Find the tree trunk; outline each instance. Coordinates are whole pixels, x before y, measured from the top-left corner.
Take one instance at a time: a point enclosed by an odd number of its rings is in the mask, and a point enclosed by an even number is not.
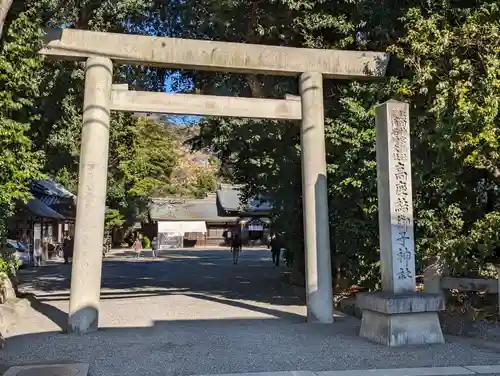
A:
[[[5,22],[7,18],[7,16],[12,6],[13,2],[13,0],[0,0],[0,39],[2,38],[3,30]]]

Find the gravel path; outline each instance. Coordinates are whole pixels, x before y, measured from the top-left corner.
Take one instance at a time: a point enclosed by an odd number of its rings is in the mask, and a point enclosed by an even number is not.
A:
[[[22,290],[33,294],[32,307],[10,334],[6,349],[0,353],[0,363],[12,365],[51,361],[58,362],[77,361],[90,363],[91,375],[98,376],[167,376],[228,373],[309,370],[313,371],[384,368],[443,366],[487,365],[500,363],[500,354],[487,350],[480,350],[461,340],[440,345],[390,349],[358,338],[359,321],[351,317],[337,317],[334,325],[304,324],[305,309],[303,292],[280,282],[280,276],[287,271],[272,267],[268,251],[257,250],[245,251],[238,265],[233,265],[230,253],[222,250],[198,251],[168,251],[156,260],[145,258],[137,260],[118,253],[104,262],[100,331],[83,336],[62,334],[66,320],[70,266],[58,264],[22,272]]]

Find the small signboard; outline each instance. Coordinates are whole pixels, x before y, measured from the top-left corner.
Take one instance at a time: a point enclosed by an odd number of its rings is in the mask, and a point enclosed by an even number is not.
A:
[[[249,221],[247,227],[249,231],[264,231],[265,225],[265,223],[259,219],[256,219]]]
[[[258,225],[252,224],[248,226],[248,230],[251,231],[263,231],[264,229],[262,225]]]
[[[182,233],[178,232],[165,232],[161,233],[158,233],[158,246],[159,250],[165,250],[169,249],[182,248],[183,246],[183,242],[184,236]]]

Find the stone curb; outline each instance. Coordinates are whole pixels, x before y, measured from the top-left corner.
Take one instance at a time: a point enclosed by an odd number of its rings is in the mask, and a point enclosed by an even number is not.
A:
[[[336,371],[324,371],[320,372],[304,371],[291,371],[273,372],[251,373],[229,374],[222,374],[217,376],[438,376],[461,375],[475,375],[500,374],[500,364],[496,365],[466,366],[438,367],[407,368],[387,369],[350,370]],[[199,376],[214,376],[216,375],[196,375]]]
[[[28,300],[24,299],[19,299],[15,298],[17,299],[9,300],[5,304],[0,304],[0,337],[3,336],[8,333],[10,327],[17,322],[17,321],[25,312],[30,305]],[[0,338],[0,348],[4,347],[3,346],[2,339]]]
[[[455,340],[453,341],[466,342],[476,347],[482,348],[495,351],[496,352],[500,352],[500,342],[486,339],[470,337],[450,335],[445,335],[445,338],[449,338]]]
[[[35,365],[15,366],[9,368],[4,375],[4,376],[31,375],[61,375],[84,376],[88,375],[89,369],[89,365],[84,363],[64,363],[60,364],[39,364]]]

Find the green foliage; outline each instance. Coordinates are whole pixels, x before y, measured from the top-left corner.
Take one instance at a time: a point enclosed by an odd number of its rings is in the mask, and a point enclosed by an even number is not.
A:
[[[108,173],[108,205],[111,209],[119,211],[127,224],[131,224],[135,221],[145,218],[150,197],[160,195],[168,188],[172,171],[177,162],[177,156],[175,152],[173,140],[168,132],[162,124],[148,118],[131,116],[126,114],[117,114],[112,121],[112,132],[110,138],[110,153]]]
[[[145,218],[149,196],[156,194],[169,183],[170,176],[175,160],[172,141],[162,125],[152,120],[136,117],[130,114],[113,113],[110,128],[110,146],[107,205],[109,209],[106,218],[106,227],[111,228],[129,224]],[[39,110],[40,120],[29,135],[36,148],[45,154],[43,169],[76,194],[80,145],[80,139],[84,84],[84,65],[80,63],[47,61],[38,71],[41,81],[39,85],[40,95],[36,97],[36,103]],[[46,26],[63,24],[81,29],[104,31],[125,32],[128,27],[134,27],[134,32],[142,32],[143,22],[150,19],[155,3],[151,1],[119,1],[112,4],[108,2],[63,2],[56,0],[29,1],[29,6],[37,13]],[[133,88],[162,88],[165,70],[161,70],[125,67],[118,67],[115,71],[115,82],[130,82]]]
[[[212,160],[208,160],[207,163],[201,163],[197,160],[197,156],[189,153],[178,153],[178,157],[177,162],[172,174],[170,186],[166,189],[165,193],[169,195],[184,197],[205,198],[207,194],[215,191],[217,186],[219,165]]]
[[[452,3],[436,4],[427,12],[411,7],[402,19],[406,34],[390,49],[400,58],[408,71],[405,77],[395,84],[395,91],[412,100],[415,154],[418,159],[414,167],[414,174],[419,182],[417,207],[419,216],[419,251],[422,258],[440,257],[450,264],[453,273],[465,275],[475,271],[480,272],[485,258],[499,246],[498,239],[491,235],[499,226],[498,220],[499,156],[498,134],[499,130],[500,60],[499,38],[500,24],[500,8],[498,4],[481,1],[474,4],[458,6]]]
[[[378,226],[376,178],[374,105],[390,98],[409,101],[411,105],[412,157],[414,184],[414,201],[417,231],[417,262],[419,272],[430,259],[438,257],[449,264],[454,275],[473,270],[480,272],[485,259],[499,245],[498,232],[499,152],[498,145],[500,84],[499,5],[489,1],[466,2],[434,1],[427,2],[411,1],[396,7],[390,2],[321,2],[310,0],[287,0],[282,2],[262,1],[256,10],[253,2],[227,1],[223,10],[204,2],[205,12],[211,16],[203,18],[187,34],[200,36],[209,30],[215,39],[321,48],[343,48],[363,50],[390,51],[394,55],[388,72],[392,77],[385,82],[369,83],[325,81],[326,116],[325,120],[332,257],[336,270],[353,282],[375,287],[379,284]],[[192,141],[196,147],[212,147],[222,159],[224,170],[231,180],[246,185],[247,195],[264,194],[275,202],[276,227],[285,231],[296,255],[301,256],[302,240],[299,141],[296,125],[271,122],[211,119],[201,123],[201,136]],[[227,75],[199,74],[194,76],[196,86],[202,90],[254,96],[281,97],[285,91],[296,93],[296,83],[288,79]]]
[[[1,45],[0,68],[0,134],[2,145],[0,153],[0,225],[10,216],[17,201],[30,198],[28,187],[31,180],[43,172],[53,176],[69,190],[76,193],[77,183],[84,84],[84,63],[44,60],[37,52],[41,46],[42,26],[65,26],[102,31],[124,32],[132,29],[137,33],[148,33],[160,11],[166,17],[166,10],[173,9],[165,1],[129,0],[112,2],[42,0],[38,1],[30,0],[24,2],[15,2],[9,14]],[[178,164],[176,147],[170,134],[161,123],[129,114],[113,114],[111,118],[109,172],[106,225],[108,229],[123,226],[145,218],[149,196],[168,194],[176,190],[171,183],[172,169]],[[167,71],[162,69],[123,66],[115,69],[115,82],[129,82],[134,89],[162,89]],[[204,195],[210,184],[203,174],[190,189],[200,195]],[[163,22],[162,26],[167,26],[169,22]]]
[[[17,259],[12,252],[2,252],[0,256],[0,281],[3,276],[15,276],[18,269],[20,265],[20,263]]]
[[[118,228],[122,227],[125,221],[122,214],[121,214],[119,210],[113,209],[109,209],[106,211],[105,220],[105,227],[108,231],[114,228]]]
[[[36,53],[41,36],[36,25],[31,22],[31,15],[25,12],[21,14],[10,25],[0,45],[0,189],[0,239],[4,236],[5,222],[12,213],[18,201],[26,201],[31,197],[28,187],[31,180],[39,176],[39,171],[41,154],[34,151],[28,133],[32,124],[36,119],[32,98],[39,94],[38,87],[40,80],[37,72],[41,65],[41,59]]]
[[[499,130],[500,72],[500,5],[491,1],[412,0],[396,5],[392,2],[289,0],[158,1],[150,0],[63,3],[57,0],[26,1],[22,12],[17,7],[10,17],[0,50],[0,209],[3,222],[17,200],[29,198],[27,183],[41,170],[55,176],[70,189],[76,190],[84,71],[81,63],[43,61],[36,53],[40,39],[39,26],[63,24],[84,29],[142,33],[168,34],[183,37],[318,48],[390,51],[393,55],[386,82],[325,81],[326,117],[325,121],[332,256],[334,270],[351,281],[376,288],[379,281],[378,224],[376,179],[374,106],[390,98],[411,102],[413,189],[416,222],[418,269],[437,256],[449,264],[455,275],[474,270],[480,274],[485,259],[498,247],[500,170]],[[263,195],[274,202],[274,228],[284,230],[298,270],[303,267],[302,215],[299,136],[296,123],[231,119],[204,119],[200,124],[200,135],[191,141],[196,148],[214,150],[227,180],[246,185],[245,195]],[[144,217],[148,196],[174,194],[202,197],[215,187],[217,163],[202,168],[186,159],[171,133],[156,122],[124,114],[114,114],[111,122],[107,226],[116,227]],[[195,90],[211,94],[280,98],[287,93],[297,93],[297,79],[207,72],[184,72],[173,84],[181,87],[191,79]],[[168,70],[151,68],[121,67],[115,73],[114,82],[129,82],[132,88],[162,90]]]
[[[150,249],[151,247],[151,243],[150,239],[146,236],[145,235],[142,239],[142,247],[145,249]]]

